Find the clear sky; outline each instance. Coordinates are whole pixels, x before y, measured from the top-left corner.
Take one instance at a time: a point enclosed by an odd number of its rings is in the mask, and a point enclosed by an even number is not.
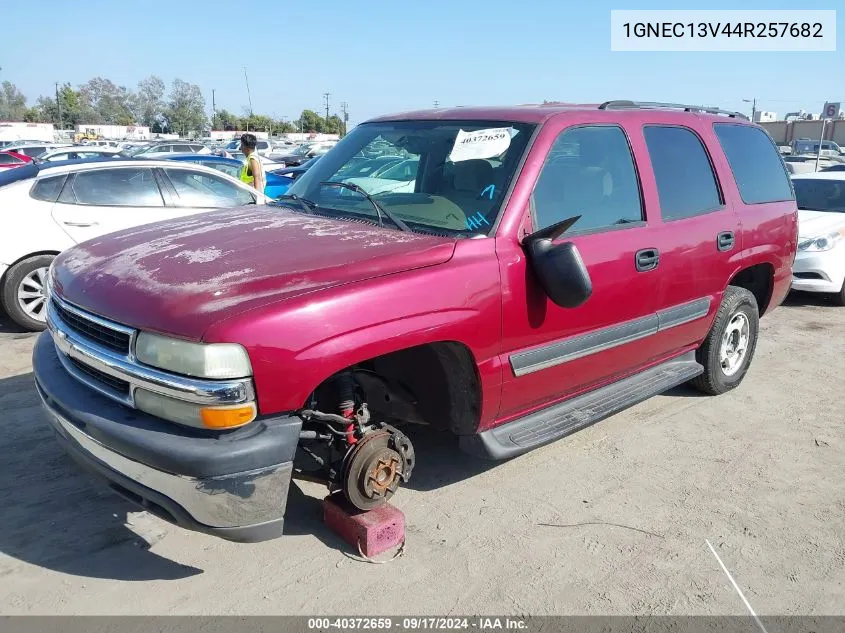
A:
[[[42,0],[38,2],[4,2],[0,11],[0,29],[7,43],[0,54],[0,79],[14,82],[32,103],[40,94],[53,94],[55,81],[78,84],[98,75],[132,88],[144,77],[155,73],[168,83],[177,77],[200,85],[211,111],[211,90],[216,89],[216,105],[241,115],[248,102],[242,66],[247,65],[254,112],[295,118],[304,107],[324,111],[322,94],[329,91],[332,114],[346,101],[353,124],[375,115],[399,110],[431,107],[436,99],[442,106],[523,103],[547,100],[598,102],[609,99],[655,100],[713,105],[750,112],[746,99],[758,98],[758,109],[784,113],[801,109],[819,113],[825,100],[845,100],[845,4],[839,0],[745,0],[739,7],[734,0],[632,2],[628,0],[525,0],[519,2],[496,0],[356,1],[188,0],[87,0],[71,7],[63,0]],[[838,51],[817,53],[643,53],[610,51],[610,9],[675,9],[840,9],[837,15]]]

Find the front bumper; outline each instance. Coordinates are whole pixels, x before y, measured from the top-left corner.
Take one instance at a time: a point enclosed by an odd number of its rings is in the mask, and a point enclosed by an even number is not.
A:
[[[803,291],[827,293],[837,293],[841,291],[845,282],[845,249],[840,244],[829,251],[823,252],[799,252],[793,265],[792,289]]]
[[[103,478],[114,491],[152,513],[181,527],[241,542],[263,541],[281,536],[294,458],[302,422],[299,418],[290,416],[261,418],[242,428],[226,433],[218,433],[181,427],[127,407],[86,388],[70,375],[61,363],[49,331],[40,335],[33,353],[33,366],[36,384],[50,423],[64,449],[79,463]]]

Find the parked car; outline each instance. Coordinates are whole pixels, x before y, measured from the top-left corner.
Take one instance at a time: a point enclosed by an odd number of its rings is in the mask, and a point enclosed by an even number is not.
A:
[[[0,151],[0,171],[6,170],[22,166],[33,161],[33,159],[27,155],[18,153],[14,151]]]
[[[169,142],[165,143],[160,143],[146,147],[132,155],[136,157],[147,159],[166,158],[167,154],[176,153],[189,153],[210,154],[211,150],[199,143],[179,142]]]
[[[791,154],[795,155],[802,154],[810,154],[815,155],[819,154],[819,139],[800,138],[792,141],[791,146]],[[842,156],[845,152],[835,141],[821,141],[821,150],[820,154],[823,156]]]
[[[796,290],[831,294],[839,306],[845,306],[845,236],[845,171],[799,174],[792,177],[798,207],[799,231],[797,254],[793,268],[792,288]]]
[[[69,144],[53,143],[29,143],[25,144],[21,144],[8,147],[7,149],[13,149],[16,153],[23,154],[31,158],[37,157],[39,155],[52,150],[70,146]]]
[[[218,208],[266,202],[266,198],[239,181],[207,167],[161,161],[121,160],[104,158],[34,164],[0,173],[0,209],[5,210],[4,229],[0,235],[0,297],[4,311],[16,324],[30,331],[37,331],[45,328],[45,273],[56,254],[73,245],[117,230]]]
[[[794,192],[776,148],[765,130],[734,113],[623,101],[600,105],[442,109],[374,119],[357,126],[292,185],[287,196],[271,207],[224,210],[121,232],[68,249],[50,266],[48,324],[33,350],[34,377],[51,425],[63,446],[136,503],[181,526],[234,540],[263,540],[281,535],[291,475],[324,480],[353,506],[364,511],[384,504],[411,475],[418,459],[403,424],[417,422],[453,432],[464,451],[496,460],[513,457],[577,431],[642,400],[689,381],[705,394],[721,394],[740,385],[753,359],[761,316],[770,313],[788,294],[798,231]],[[367,195],[349,183],[329,182],[353,159],[378,141],[420,160],[414,191]]]
[[[240,173],[243,166],[243,161],[219,156],[188,153],[190,154],[172,154],[166,157],[170,160],[185,161],[206,166],[221,171],[236,179],[240,179]],[[276,198],[286,192],[293,179],[280,176],[271,171],[265,171],[266,181],[264,193],[268,198]]]
[[[43,162],[51,162],[92,158],[105,158],[103,157],[125,159],[130,157],[120,150],[112,148],[88,145],[86,146],[74,146],[66,147],[50,150],[38,155],[36,159]]]
[[[799,174],[815,172],[817,163],[820,171],[836,165],[845,165],[845,161],[840,157],[828,156],[822,156],[817,159],[816,155],[792,155],[788,156],[782,156],[788,171],[791,174]]]
[[[298,166],[310,159],[316,157],[321,156],[329,151],[334,145],[326,141],[318,143],[307,143],[300,145],[295,151],[285,154],[271,154],[270,157],[273,161],[280,163],[287,167],[291,167]]]

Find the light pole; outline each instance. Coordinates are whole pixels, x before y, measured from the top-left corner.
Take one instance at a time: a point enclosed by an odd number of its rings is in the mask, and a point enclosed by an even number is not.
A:
[[[59,133],[63,128],[63,119],[61,106],[61,102],[59,96],[59,89],[58,91],[59,82],[55,82],[56,94],[56,101],[58,110],[59,126]]]
[[[751,119],[753,123],[755,118],[756,112],[756,98],[751,99],[753,100],[745,99],[741,100],[746,103],[752,103],[752,112]]]

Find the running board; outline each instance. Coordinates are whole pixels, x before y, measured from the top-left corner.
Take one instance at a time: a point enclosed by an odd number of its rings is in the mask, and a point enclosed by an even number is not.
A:
[[[500,460],[517,456],[571,434],[687,381],[703,373],[704,369],[695,359],[695,351],[691,352],[624,379],[475,435],[459,436],[460,448],[466,453],[487,459]]]

